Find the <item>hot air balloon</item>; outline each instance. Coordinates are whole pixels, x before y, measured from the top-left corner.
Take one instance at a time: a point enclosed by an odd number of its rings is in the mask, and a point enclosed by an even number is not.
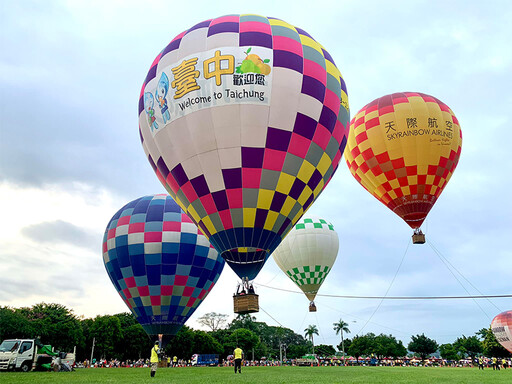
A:
[[[362,186],[406,222],[414,231],[413,240],[424,243],[424,236],[421,232],[420,227],[454,172],[461,155],[462,135],[458,120],[448,106],[434,97],[420,93],[406,92],[387,95],[373,101],[361,109],[351,122],[347,145],[344,152],[346,161],[351,173]]]
[[[494,335],[497,341],[506,349],[512,354],[512,311],[506,311],[499,314],[492,320],[491,324],[491,328]]]
[[[310,312],[316,311],[316,306],[314,300],[320,287],[329,273],[336,259],[339,246],[338,236],[334,229],[333,225],[324,219],[312,216],[304,216],[297,223],[281,243],[272,254],[276,263],[280,268],[305,294],[310,301]]]
[[[199,227],[239,277],[246,281],[254,279],[271,253],[324,189],[338,167],[346,142],[349,118],[348,101],[345,84],[330,54],[305,31],[281,20],[255,15],[231,15],[204,21],[177,35],[156,57],[146,77],[139,97],[139,131],[144,151],[157,176],[171,196]]]
[[[127,204],[113,216],[106,228],[103,241],[103,259],[108,274],[117,291],[132,313],[150,337],[159,336],[164,345],[171,336],[175,335],[209,293],[216,282],[224,266],[224,261],[197,227],[168,195],[153,195],[139,198]]]

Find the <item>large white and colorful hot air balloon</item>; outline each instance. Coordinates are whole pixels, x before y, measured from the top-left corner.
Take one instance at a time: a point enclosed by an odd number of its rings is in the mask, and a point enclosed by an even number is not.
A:
[[[349,119],[348,99],[345,84],[332,58],[324,47],[303,30],[281,20],[255,15],[231,15],[204,21],[177,35],[156,57],[146,77],[139,97],[139,126],[142,145],[149,161],[159,179],[169,193],[202,231],[239,277],[246,281],[254,279],[271,253],[324,189],[338,167],[346,142]]]
[[[339,241],[338,236],[334,229],[333,225],[324,219],[312,216],[308,217],[304,216],[294,227],[273,253],[274,260],[281,269],[305,294],[310,301],[310,311],[316,311],[314,300],[322,284],[329,273],[337,257],[339,246]]]

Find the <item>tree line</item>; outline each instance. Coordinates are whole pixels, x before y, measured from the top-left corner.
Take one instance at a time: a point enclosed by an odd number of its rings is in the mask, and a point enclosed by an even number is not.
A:
[[[11,338],[40,338],[43,343],[51,345],[57,350],[70,352],[76,347],[77,360],[90,359],[94,340],[94,358],[101,359],[136,360],[149,357],[152,342],[141,326],[130,313],[123,313],[86,318],[75,315],[72,310],[60,304],[52,303],[40,303],[29,307],[14,308],[8,307],[0,307],[0,340]],[[240,315],[227,324],[227,315],[212,312],[202,316],[197,321],[209,331],[195,330],[184,325],[166,347],[165,351],[167,355],[187,360],[195,353],[217,353],[224,359],[231,354],[237,345],[244,350],[247,359],[259,359],[263,357],[277,359],[282,358],[294,359],[313,352],[320,356],[332,356],[337,352],[332,345],[314,345],[313,335],[318,334],[318,329],[313,325],[307,327],[303,336],[288,328],[268,325],[249,315]],[[344,350],[347,354],[357,358],[372,356],[380,360],[385,357],[402,357],[407,355],[409,351],[424,359],[437,351],[447,360],[456,360],[467,357],[473,358],[482,353],[487,356],[506,357],[511,356],[496,340],[490,328],[478,331],[474,336],[457,338],[454,343],[438,345],[436,341],[423,335],[412,336],[411,341],[406,347],[392,335],[368,333],[343,340],[343,332],[349,333],[348,325],[341,320],[333,324],[336,332],[341,332],[342,342],[336,346],[340,352]]]

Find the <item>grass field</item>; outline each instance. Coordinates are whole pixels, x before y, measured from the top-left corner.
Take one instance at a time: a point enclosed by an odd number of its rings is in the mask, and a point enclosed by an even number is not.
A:
[[[512,369],[496,371],[489,369],[480,372],[477,368],[395,367],[247,367],[242,369],[242,374],[234,374],[233,368],[203,367],[193,368],[164,368],[157,371],[155,378],[150,378],[149,368],[119,368],[79,369],[74,372],[31,372],[27,373],[15,372],[0,372],[0,383],[5,384],[36,383],[128,383],[141,384],[145,383],[186,384],[245,383],[271,384],[278,383],[288,384],[299,383],[346,383],[460,383],[512,383]]]

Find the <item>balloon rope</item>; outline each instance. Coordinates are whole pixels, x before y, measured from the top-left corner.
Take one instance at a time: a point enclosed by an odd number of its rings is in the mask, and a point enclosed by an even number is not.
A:
[[[429,239],[428,243],[436,253],[446,260],[449,265],[458,273],[459,273],[465,281],[469,284],[483,297],[487,298],[488,302],[494,306],[497,310],[501,312],[502,311],[495,303],[491,301],[488,297],[493,297],[491,296],[484,296],[482,292],[467,279],[461,272],[456,269],[444,255],[442,255],[440,251],[438,251],[434,244]]]
[[[408,240],[406,248],[404,253],[393,278],[390,283],[383,297],[371,315],[366,321],[362,328],[356,334],[356,335],[360,335],[367,325],[371,320],[381,306],[385,298],[389,292],[395,280],[404,261],[406,255],[408,251],[411,240]]]
[[[477,299],[500,298],[512,298],[512,294],[492,295],[480,295],[458,296],[368,296],[348,295],[344,295],[322,294],[318,293],[316,297],[327,297],[347,299],[369,299],[374,300],[378,299],[391,300],[429,300],[452,299]],[[260,284],[254,283],[255,286],[286,292],[303,295],[305,293],[297,291],[269,286],[259,283]]]
[[[465,276],[452,265],[448,260],[448,259],[441,254],[432,243],[429,239],[427,242],[430,246],[449,271],[457,281],[462,288],[470,295],[469,291],[463,284],[453,271],[456,272],[478,292],[482,294],[468,279],[464,277]],[[475,303],[484,314],[488,318],[490,319],[490,317],[485,311],[479,303],[474,299],[473,300]],[[499,311],[501,311],[498,307],[491,302],[488,298],[486,298],[489,302],[495,306]]]
[[[353,314],[347,313],[336,308],[334,308],[326,304],[322,301],[321,303],[322,307],[325,307],[349,317],[355,318],[359,320],[365,320],[361,317]],[[412,332],[408,332],[403,330],[404,329],[396,329],[377,323],[372,321],[371,323],[378,326],[382,328],[388,329],[395,332],[404,334],[405,335],[409,335],[413,334]],[[357,321],[351,321],[355,323]]]
[[[260,311],[261,310],[266,314],[281,327],[285,327],[283,325],[272,316],[266,311],[261,307],[261,304],[259,307]]]
[[[320,329],[320,322],[318,321],[317,312],[313,313],[315,314],[316,323],[318,324],[319,338],[320,336],[323,340],[324,344],[327,344],[324,335],[323,337],[323,333]]]

